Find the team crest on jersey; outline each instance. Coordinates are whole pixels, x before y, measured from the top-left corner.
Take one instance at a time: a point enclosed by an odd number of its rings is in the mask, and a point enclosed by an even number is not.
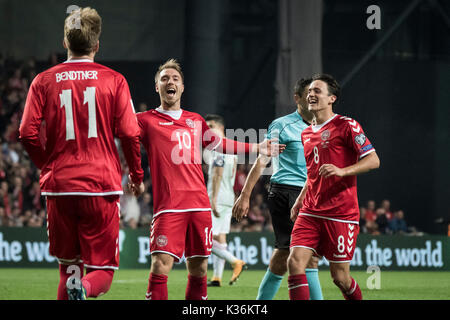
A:
[[[360,145],[363,146],[366,140],[366,136],[362,133],[356,136],[355,137],[355,142]]]
[[[168,238],[164,235],[159,235],[156,239],[156,243],[158,247],[165,247],[168,243]]]
[[[191,128],[194,128],[195,126],[194,121],[190,119],[186,119],[186,125]]]
[[[321,139],[324,141],[328,140],[330,136],[330,131],[328,130],[324,130],[321,135]]]

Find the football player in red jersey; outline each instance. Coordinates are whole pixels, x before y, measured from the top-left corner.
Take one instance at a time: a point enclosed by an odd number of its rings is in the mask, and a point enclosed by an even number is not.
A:
[[[288,287],[291,300],[309,299],[309,292],[305,272],[306,266],[312,255],[324,256],[330,263],[330,270],[333,281],[339,288],[346,299],[362,299],[361,291],[357,283],[350,275],[350,262],[353,256],[359,229],[359,207],[357,197],[356,176],[379,167],[380,162],[375,150],[359,124],[354,119],[333,113],[333,106],[338,98],[340,91],[338,83],[332,76],[322,74],[314,76],[308,91],[308,108],[315,115],[316,124],[302,131],[302,139],[307,167],[307,181],[291,211],[291,217],[295,222],[291,237],[291,249],[288,261],[289,278]]]
[[[207,259],[211,253],[212,239],[211,207],[202,171],[202,148],[208,148],[224,153],[241,153],[258,152],[268,155],[275,155],[286,146],[271,143],[275,140],[266,140],[259,144],[248,144],[220,137],[210,129],[203,118],[198,114],[181,108],[181,99],[184,89],[183,73],[177,60],[171,59],[159,67],[155,77],[155,87],[160,97],[161,104],[158,108],[137,114],[138,122],[141,129],[140,139],[147,152],[151,174],[154,197],[154,214],[151,227],[150,239],[151,267],[146,298],[154,300],[168,299],[167,286],[168,275],[175,261],[180,261],[185,255],[188,272],[188,279],[185,297],[189,300],[207,299]]]
[[[139,130],[127,82],[123,76],[115,71],[94,62],[94,58],[99,49],[99,38],[101,31],[101,19],[96,10],[88,7],[73,11],[65,20],[63,44],[68,53],[68,60],[37,75],[30,87],[20,128],[20,138],[31,159],[41,171],[40,180],[41,194],[47,196],[49,252],[59,260],[60,278],[57,299],[83,300],[87,297],[95,297],[108,291],[112,282],[114,271],[119,265],[118,239],[120,214],[119,197],[123,192],[121,182],[122,174],[119,156],[114,139],[119,137],[130,172],[130,178],[135,186],[134,191],[137,196],[144,189],[140,155]],[[40,141],[40,127],[44,120],[46,124],[46,142],[44,147]]]

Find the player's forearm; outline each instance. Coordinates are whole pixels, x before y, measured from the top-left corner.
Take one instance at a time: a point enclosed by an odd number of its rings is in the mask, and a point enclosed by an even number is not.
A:
[[[380,164],[380,162],[379,158],[376,153],[377,152],[372,152],[360,160],[355,164],[345,168],[343,168],[344,172],[344,176],[348,176],[357,175],[371,171],[371,170],[379,168]]]
[[[308,181],[305,181],[305,184],[300,193],[297,200],[300,204],[302,204],[307,192],[308,188]]]
[[[217,200],[218,195],[220,187],[220,184],[222,179],[222,175],[216,174],[214,174],[212,181],[212,192],[211,201],[216,202]]]
[[[250,144],[233,140],[225,138],[222,138],[222,141],[219,147],[222,151],[216,150],[216,151],[227,154],[247,154],[252,152],[252,144]]]
[[[37,136],[32,138],[22,138],[20,139],[22,143],[30,158],[33,162],[37,168],[42,169],[43,166],[47,160],[48,157],[44,149],[41,144],[40,140]]]
[[[129,172],[132,182],[136,184],[140,184],[143,180],[144,174],[141,164],[141,157],[140,148],[139,137],[134,137],[120,138],[121,144],[125,159],[127,163],[129,168]]]
[[[262,174],[262,172],[267,165],[267,163],[263,157],[264,156],[259,156],[256,160],[249,173],[244,184],[244,186],[241,192],[241,195],[245,197],[250,198],[253,189]]]

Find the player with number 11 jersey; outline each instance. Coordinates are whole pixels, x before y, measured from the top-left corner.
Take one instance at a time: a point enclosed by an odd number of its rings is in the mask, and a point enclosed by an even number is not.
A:
[[[111,69],[87,59],[77,59],[64,62],[39,74],[34,80],[30,87],[21,126],[21,138],[28,153],[33,161],[41,170],[40,183],[42,195],[77,195],[98,196],[119,195],[123,193],[121,182],[122,175],[118,152],[113,137],[129,139],[121,145],[129,165],[132,181],[142,181],[143,173],[140,162],[139,130],[127,82],[122,75]],[[43,121],[45,121],[45,150],[41,143],[39,132]]]

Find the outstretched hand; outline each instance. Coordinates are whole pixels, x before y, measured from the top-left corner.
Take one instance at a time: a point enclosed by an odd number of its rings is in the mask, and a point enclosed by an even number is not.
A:
[[[278,143],[278,139],[274,138],[272,139],[267,139],[262,142],[258,144],[258,152],[262,154],[271,157],[275,157],[277,156],[285,150],[286,146],[285,144],[280,144]]]
[[[233,204],[232,213],[233,217],[239,222],[242,218],[247,216],[249,209],[249,199],[241,194],[237,199],[234,205]]]

